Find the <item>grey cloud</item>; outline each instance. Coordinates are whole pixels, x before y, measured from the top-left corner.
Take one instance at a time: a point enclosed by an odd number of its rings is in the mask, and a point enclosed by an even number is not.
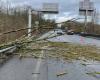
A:
[[[21,4],[25,3],[32,6],[34,8],[41,8],[42,7],[42,3],[46,2],[55,3],[59,3],[60,9],[60,14],[57,16],[65,16],[63,15],[66,11],[66,13],[69,12],[70,12],[70,16],[77,15],[78,15],[78,11],[79,3],[80,0],[8,0],[14,4],[16,4],[23,3]],[[100,5],[100,0],[90,0],[94,2],[95,6],[99,11],[100,13],[100,7],[99,9]]]
[[[56,3],[59,3],[60,7],[60,11],[64,12],[69,11],[73,11],[71,12],[77,11],[78,7],[78,4],[80,0],[8,0],[11,2],[15,4],[22,3],[23,4],[25,2],[29,4],[29,2],[32,7],[33,5],[33,8],[41,8],[42,4],[42,3],[47,2],[49,2],[54,3],[52,2]],[[95,6],[98,8],[100,4],[100,0],[93,0],[91,1],[95,2]],[[4,1],[5,0],[3,0],[3,1]]]

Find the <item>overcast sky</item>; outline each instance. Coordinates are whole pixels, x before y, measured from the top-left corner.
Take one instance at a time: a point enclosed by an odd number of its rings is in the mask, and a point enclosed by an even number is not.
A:
[[[57,16],[53,16],[52,14],[52,17],[57,18],[57,21],[61,21],[65,20],[75,17],[79,16],[78,15],[78,14],[79,1],[82,1],[80,0],[8,0],[13,6],[26,5],[30,5],[34,8],[41,8],[42,7],[42,3],[47,3],[45,2],[49,3],[47,2],[54,3],[58,3],[59,4],[59,8],[60,12]],[[100,13],[100,0],[90,0],[94,2],[96,8]],[[1,1],[5,1],[7,0],[3,0]]]

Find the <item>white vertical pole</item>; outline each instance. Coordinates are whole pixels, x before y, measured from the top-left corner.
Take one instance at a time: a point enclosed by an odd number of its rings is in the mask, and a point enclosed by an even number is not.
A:
[[[31,8],[29,8],[28,15],[28,37],[31,37],[31,30],[32,26],[31,25],[32,21],[32,17],[31,13],[32,15]]]

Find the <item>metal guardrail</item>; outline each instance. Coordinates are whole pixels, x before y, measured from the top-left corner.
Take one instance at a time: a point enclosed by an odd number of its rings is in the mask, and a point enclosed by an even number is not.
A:
[[[0,54],[4,53],[8,52],[6,53],[11,53],[16,50],[17,47],[16,46],[13,46],[0,50]]]

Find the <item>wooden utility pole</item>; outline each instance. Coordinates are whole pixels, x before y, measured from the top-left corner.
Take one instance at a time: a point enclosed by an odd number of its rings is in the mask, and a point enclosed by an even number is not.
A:
[[[86,9],[85,14],[85,19],[84,24],[85,22],[84,28],[84,32],[87,31],[87,13],[88,11]]]

